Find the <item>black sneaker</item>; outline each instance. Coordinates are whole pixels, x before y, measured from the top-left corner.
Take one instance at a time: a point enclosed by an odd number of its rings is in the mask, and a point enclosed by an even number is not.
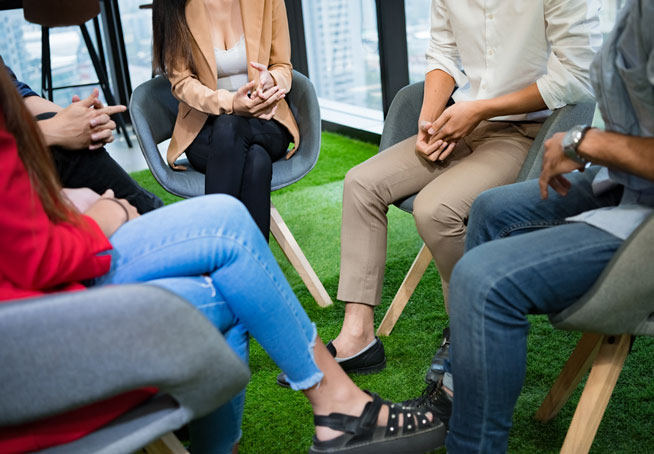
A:
[[[425,379],[426,383],[434,383],[438,382],[445,372],[444,367],[445,361],[449,359],[450,339],[450,334],[449,327],[446,327],[443,331],[443,339],[441,345],[432,359],[431,364]]]
[[[437,382],[429,383],[425,389],[419,397],[407,400],[402,402],[402,406],[420,409],[426,411],[430,411],[434,416],[442,421],[446,427],[449,427],[449,422],[452,411],[452,398],[442,389],[442,379]]]
[[[349,374],[372,374],[380,371],[384,369],[386,365],[385,351],[381,340],[375,336],[375,341],[368,348],[354,356],[343,360],[337,358],[337,361],[343,370]],[[282,371],[277,377],[277,384],[283,387],[290,387],[285,375]],[[327,350],[331,353],[334,358],[337,354],[336,349],[331,341],[326,346]]]

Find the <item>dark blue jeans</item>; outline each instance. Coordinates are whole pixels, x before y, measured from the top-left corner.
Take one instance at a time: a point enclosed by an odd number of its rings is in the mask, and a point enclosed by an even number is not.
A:
[[[526,343],[529,326],[526,314],[545,314],[558,312],[572,304],[591,287],[623,241],[606,232],[586,224],[565,222],[565,218],[591,209],[618,204],[621,194],[620,187],[598,198],[592,194],[591,183],[594,171],[567,175],[574,185],[566,197],[560,197],[550,190],[549,199],[541,200],[536,180],[490,190],[479,196],[472,207],[466,242],[466,253],[454,269],[450,290],[451,360],[455,394],[450,430],[446,443],[448,453],[506,453],[514,406],[522,388],[526,369]]]

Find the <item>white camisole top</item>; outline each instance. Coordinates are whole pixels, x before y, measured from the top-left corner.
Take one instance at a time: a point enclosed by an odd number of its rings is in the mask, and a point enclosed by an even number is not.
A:
[[[244,35],[242,35],[239,41],[230,49],[224,50],[214,48],[215,57],[217,66],[217,73],[218,77],[217,84],[217,89],[223,89],[234,92],[244,85],[248,83],[247,59]]]

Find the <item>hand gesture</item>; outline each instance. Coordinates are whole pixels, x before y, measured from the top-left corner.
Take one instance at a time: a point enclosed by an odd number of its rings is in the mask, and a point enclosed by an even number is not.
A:
[[[545,153],[543,159],[542,171],[539,180],[539,185],[542,199],[548,198],[548,185],[552,187],[556,192],[562,196],[566,196],[572,184],[562,175],[576,170],[583,171],[585,166],[576,162],[564,155],[563,150],[562,143],[565,133],[557,133],[545,142]]]
[[[433,123],[426,121],[420,121],[417,141],[416,146],[416,151],[426,159],[434,162],[443,156],[440,160],[443,160],[453,149],[456,144],[455,142],[449,143],[435,139],[434,134]]]
[[[277,103],[286,96],[286,90],[281,89],[277,86],[272,87],[259,94],[251,92],[255,85],[255,81],[251,81],[237,90],[233,102],[233,109],[234,113],[241,116],[261,118],[266,120],[271,119],[276,111]]]
[[[445,160],[452,152],[457,142],[472,132],[484,118],[480,103],[475,101],[468,102],[458,102],[447,108],[443,112],[436,121],[433,122],[431,128],[428,132],[432,135],[432,140],[436,148],[436,153],[433,153],[428,159],[434,161],[437,159],[441,161]]]
[[[259,71],[258,83],[256,88],[256,92],[260,93],[260,94],[276,85],[274,79],[270,73],[265,65],[255,62],[250,62],[250,66],[255,69]]]
[[[84,213],[86,215],[94,219],[103,232],[107,237],[111,236],[117,229],[125,223],[140,216],[136,208],[124,199],[115,199],[113,190],[109,189],[98,198]]]
[[[126,107],[121,105],[104,107],[98,99],[98,92],[96,88],[91,95],[83,100],[74,102],[50,119],[39,122],[48,143],[52,145],[57,145],[70,149],[96,149],[114,140],[112,132],[117,125],[110,119],[110,115],[126,111]]]

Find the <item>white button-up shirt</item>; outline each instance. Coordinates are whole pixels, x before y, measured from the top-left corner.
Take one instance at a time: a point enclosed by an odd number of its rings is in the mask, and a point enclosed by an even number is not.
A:
[[[453,96],[455,101],[489,99],[520,90],[535,82],[548,109],[557,109],[565,105],[594,100],[589,75],[590,63],[602,43],[599,21],[599,0],[433,0],[431,6],[431,39],[427,54],[427,72],[437,69],[443,70],[454,78],[458,88]],[[535,113],[494,118],[498,120],[534,120],[548,116],[549,110]]]

